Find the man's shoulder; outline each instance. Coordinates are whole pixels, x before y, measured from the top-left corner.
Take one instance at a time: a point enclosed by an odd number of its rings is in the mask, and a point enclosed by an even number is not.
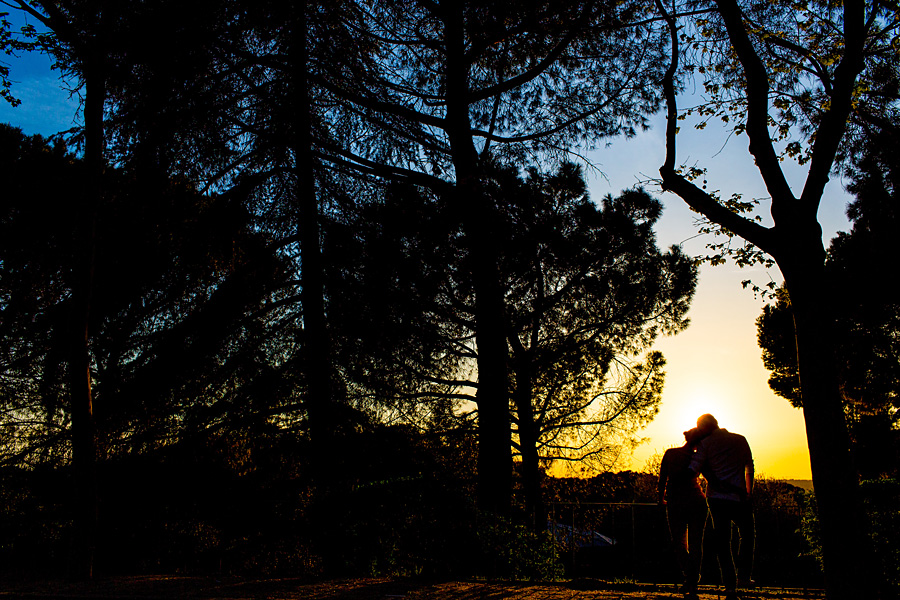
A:
[[[701,442],[706,448],[738,447],[740,446],[749,448],[749,444],[744,436],[740,434],[731,432],[723,428],[720,428],[714,431]]]
[[[729,432],[735,442],[740,443],[744,445],[749,445],[745,436],[737,433],[733,433]]]
[[[701,440],[700,444],[707,446],[713,445],[719,443],[725,442],[731,439],[734,434],[732,434],[727,430],[723,428],[718,428],[709,433]]]
[[[723,428],[721,428],[712,433],[711,436],[717,436],[721,439],[735,440],[736,441],[741,440],[746,441],[745,436],[734,432],[729,431]]]
[[[749,444],[745,436],[722,429],[719,429],[722,433],[718,439],[717,443],[721,444],[721,448],[729,448],[733,451],[739,452],[746,457],[747,460],[751,460],[752,454]]]

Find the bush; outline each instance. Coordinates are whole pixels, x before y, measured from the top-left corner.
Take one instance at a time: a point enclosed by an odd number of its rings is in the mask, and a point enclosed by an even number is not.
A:
[[[888,478],[863,481],[860,488],[868,522],[868,536],[871,542],[871,554],[884,597],[900,597],[900,509],[900,481]],[[808,554],[816,560],[821,568],[822,562],[822,548],[814,494],[809,494],[803,516],[803,530]]]
[[[564,573],[563,567],[557,556],[555,541],[549,531],[537,532],[525,526],[512,524],[509,520],[492,516],[480,515],[477,531],[480,557],[481,575],[493,578],[497,577],[520,581],[553,581],[562,577]]]
[[[900,597],[900,507],[900,481],[893,478],[863,481],[861,488],[865,506],[870,522],[870,536],[874,556],[883,577],[884,597]]]

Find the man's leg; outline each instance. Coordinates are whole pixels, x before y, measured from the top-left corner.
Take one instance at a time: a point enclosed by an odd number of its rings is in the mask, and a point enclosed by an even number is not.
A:
[[[752,581],[751,577],[754,558],[755,542],[755,528],[754,517],[750,501],[740,502],[734,520],[740,536],[740,547],[737,562],[737,570],[738,580],[741,585],[745,587],[751,585]]]
[[[738,503],[729,500],[709,499],[708,503],[713,523],[713,531],[715,539],[717,554],[723,584],[727,592],[733,592],[736,588],[736,575],[734,562],[731,549],[731,533],[734,508],[733,505]]]

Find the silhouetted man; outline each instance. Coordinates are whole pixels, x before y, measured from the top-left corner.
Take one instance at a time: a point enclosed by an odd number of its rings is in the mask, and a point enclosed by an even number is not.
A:
[[[705,414],[698,419],[697,426],[706,436],[698,445],[690,466],[693,471],[704,475],[708,482],[707,495],[718,558],[727,600],[739,600],[736,590],[739,583],[743,587],[750,587],[755,538],[754,521],[750,499],[753,490],[754,470],[752,455],[748,442],[744,437],[721,428],[713,415]],[[737,526],[740,542],[736,575],[731,543],[732,523]]]

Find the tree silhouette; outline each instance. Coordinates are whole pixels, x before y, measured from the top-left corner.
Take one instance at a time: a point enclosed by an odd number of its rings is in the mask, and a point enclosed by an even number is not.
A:
[[[896,131],[891,129],[876,133],[867,139],[865,152],[850,170],[851,182],[847,189],[857,197],[847,209],[854,226],[849,232],[841,232],[832,240],[825,266],[837,317],[834,330],[838,350],[836,363],[851,435],[854,441],[856,464],[861,473],[868,478],[897,471],[897,455],[895,430],[900,364],[897,360],[896,333],[900,324],[894,295],[882,272],[880,261],[892,252],[893,234],[897,220],[897,178]],[[766,367],[772,372],[769,382],[770,388],[797,407],[802,407],[789,294],[783,287],[778,293],[776,303],[767,305],[757,320],[758,338]]]
[[[379,422],[401,421],[439,437],[476,417],[479,430],[479,508],[502,515],[510,511],[514,445],[526,455],[529,502],[535,508],[539,455],[572,458],[573,430],[587,435],[586,453],[596,452],[606,419],[628,418],[628,429],[652,415],[662,380],[662,357],[637,358],[658,334],[680,330],[693,285],[693,269],[677,251],[660,254],[651,235],[660,205],[636,191],[594,209],[571,165],[550,177],[524,166],[556,164],[565,153],[611,135],[632,134],[659,105],[659,90],[651,85],[664,65],[662,47],[641,3],[565,2],[302,2],[144,2],[0,0],[41,20],[50,30],[39,39],[85,91],[85,127],[73,137],[83,154],[77,158],[36,139],[9,143],[58,157],[42,192],[53,209],[75,188],[81,196],[48,217],[46,231],[22,202],[32,168],[18,167],[16,211],[3,226],[42,260],[26,260],[12,244],[5,250],[28,267],[20,275],[5,274],[10,301],[11,369],[19,369],[24,393],[7,388],[12,413],[27,444],[9,443],[8,459],[59,460],[69,434],[82,488],[83,555],[89,564],[96,513],[95,460],[126,455],[155,456],[166,450],[239,431],[289,431],[316,447],[310,452],[323,544],[338,544],[339,497],[354,486],[357,457]],[[588,399],[600,393],[621,402],[588,417]],[[620,390],[603,389],[603,378],[627,362]],[[47,316],[29,323],[38,303]],[[36,151],[12,163],[37,162]],[[36,287],[52,292],[29,297]]]
[[[89,358],[90,325],[93,299],[96,249],[96,220],[103,193],[103,174],[106,164],[104,154],[104,109],[107,91],[109,43],[108,36],[115,28],[117,18],[122,18],[101,0],[71,4],[50,0],[35,2],[34,6],[21,0],[6,4],[17,8],[41,22],[54,35],[43,37],[46,46],[66,69],[78,74],[84,90],[84,124],[83,133],[85,169],[86,173],[80,196],[81,208],[74,216],[79,241],[71,249],[78,259],[72,280],[73,307],[69,313],[68,352],[67,365],[69,381],[68,389],[72,424],[72,460],[76,475],[76,528],[79,533],[76,553],[83,563],[75,570],[83,577],[92,578],[98,506],[96,488],[96,444],[94,428],[92,386]]]
[[[275,298],[285,271],[267,248],[264,237],[251,231],[241,198],[225,195],[203,198],[185,184],[152,185],[112,169],[103,175],[109,183],[96,225],[93,296],[87,352],[92,386],[93,445],[100,461],[132,453],[147,452],[220,426],[222,419],[267,417],[280,396],[259,390],[271,370],[259,369],[267,339],[259,333],[261,302]],[[3,457],[5,464],[46,464],[68,466],[77,433],[68,397],[73,382],[66,376],[69,349],[66,337],[77,299],[74,292],[81,266],[73,249],[80,243],[79,233],[71,227],[81,206],[67,199],[88,177],[84,162],[68,153],[63,146],[48,147],[43,139],[3,126],[2,137],[4,167],[18,174],[5,200],[0,278],[4,300],[2,334],[7,350],[2,361],[4,421]]]
[[[607,197],[599,209],[588,199],[579,168],[567,163],[557,173],[542,175],[533,170],[522,177],[515,168],[492,166],[487,190],[501,217],[494,231],[500,247],[500,274],[508,319],[506,326],[513,375],[507,409],[511,411],[514,447],[520,456],[530,523],[542,527],[539,479],[540,459],[580,460],[612,454],[612,444],[627,444],[634,432],[655,414],[662,385],[662,357],[653,353],[640,365],[633,358],[647,350],[659,333],[675,333],[686,325],[685,313],[696,282],[693,263],[675,248],[664,254],[656,248],[652,227],[661,214],[661,205],[643,192],[631,191],[616,199]],[[476,366],[474,278],[468,261],[461,260],[464,224],[453,195],[436,196],[403,186],[392,186],[382,200],[360,208],[358,217],[329,237],[330,256],[344,264],[328,295],[346,354],[342,361],[362,403],[367,397],[372,411],[421,427],[438,421],[449,410],[465,410],[480,382],[470,378]]]
[[[542,459],[587,460],[608,467],[611,459],[656,413],[662,389],[664,360],[659,353],[651,353],[641,362],[635,359],[649,349],[658,334],[675,334],[687,325],[686,313],[696,284],[696,267],[675,247],[663,255],[656,246],[653,227],[662,212],[661,204],[641,190],[627,191],[617,198],[606,196],[598,208],[588,199],[580,170],[568,163],[557,173],[543,176],[532,170],[524,180],[508,169],[499,171],[492,182],[502,197],[503,227],[496,233],[502,241],[501,266],[505,289],[513,382],[513,413],[517,448],[522,459],[523,483],[528,511],[534,524],[542,528],[546,520],[540,503],[539,464]]]
[[[507,401],[509,386],[508,345],[501,325],[505,321],[497,244],[492,233],[501,219],[485,190],[485,162],[492,156],[523,161],[538,151],[567,149],[581,133],[593,138],[631,132],[659,102],[653,88],[641,84],[660,62],[645,28],[624,26],[641,11],[637,6],[596,3],[539,3],[526,6],[511,2],[423,3],[353,3],[349,25],[375,58],[373,68],[354,80],[339,72],[322,72],[316,83],[370,121],[347,146],[326,149],[334,164],[435,187],[441,194],[449,182],[457,191],[458,213],[464,217],[464,251],[471,268],[475,305],[475,341],[478,349],[479,497],[485,511],[503,513],[509,511],[512,472]],[[391,144],[377,143],[390,134]]]
[[[772,228],[738,214],[746,207],[739,202],[722,201],[695,184],[676,166],[677,112],[675,79],[682,46],[675,15],[662,1],[656,4],[669,23],[673,60],[663,84],[667,98],[667,157],[660,171],[664,188],[675,193],[703,216],[730,234],[744,238],[751,246],[739,249],[738,262],[751,263],[757,259],[756,248],[770,255],[781,270],[790,294],[795,330],[803,407],[822,531],[828,591],[833,598],[854,598],[871,579],[865,574],[863,527],[857,480],[851,461],[839,384],[835,375],[834,314],[824,269],[825,254],[816,213],[848,126],[853,120],[861,97],[891,93],[873,74],[897,61],[891,43],[897,24],[896,15],[878,3],[848,2],[838,9],[821,2],[798,7],[788,3],[755,4],[724,0],[692,6],[692,28],[685,34],[689,42],[706,49],[710,60],[701,64],[707,90],[722,103],[712,105],[712,115],[725,105],[724,117],[738,119],[737,131],[748,135],[750,152],[771,197]],[[801,195],[795,197],[781,166],[777,143],[797,126],[808,135],[808,148],[794,142],[783,148],[810,166]]]

